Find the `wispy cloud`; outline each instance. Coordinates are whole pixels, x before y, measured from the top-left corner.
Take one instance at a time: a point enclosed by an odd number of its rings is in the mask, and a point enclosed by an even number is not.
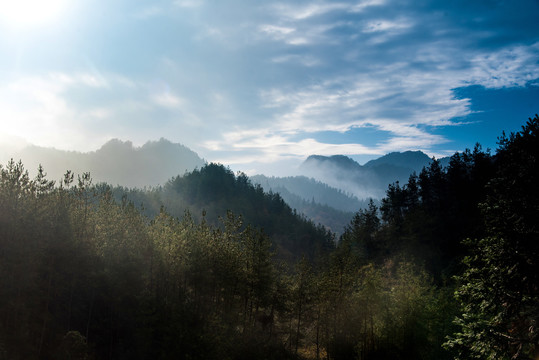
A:
[[[316,66],[321,64],[321,62],[318,58],[309,55],[305,55],[289,54],[290,55],[285,55],[273,57],[271,61],[275,63],[297,63],[303,65],[307,67],[311,67]]]
[[[280,154],[295,154],[300,158],[314,153],[326,155],[339,154],[379,154],[406,149],[420,149],[426,151],[449,141],[446,137],[429,133],[428,128],[464,125],[451,120],[465,117],[471,113],[469,98],[456,98],[452,89],[471,84],[488,87],[521,86],[532,79],[539,77],[539,69],[534,62],[539,58],[536,45],[531,47],[511,47],[472,58],[467,67],[457,68],[437,65],[426,71],[409,62],[394,63],[388,66],[372,66],[370,71],[346,77],[339,77],[298,89],[285,90],[277,88],[261,91],[261,102],[273,111],[274,117],[271,125],[260,128],[250,125],[249,131],[237,130],[233,136],[225,134],[219,147],[214,141],[214,149],[236,151],[243,149],[258,152],[264,157],[274,159]],[[315,137],[317,133],[328,131],[344,133],[361,127],[373,127],[390,134],[390,138],[371,146],[356,144],[323,144],[312,138],[296,141],[298,135],[304,136],[310,134]],[[428,62],[443,62],[448,60],[442,56]],[[416,58],[423,58],[427,52],[420,49]]]
[[[318,2],[305,5],[295,5],[279,3],[272,6],[276,14],[281,18],[297,20],[305,20],[314,17],[320,17],[329,13],[341,11],[342,12],[348,12],[357,13],[362,11],[369,7],[382,5],[386,1],[380,0],[366,0],[364,1],[360,1],[356,3],[342,2]]]
[[[490,88],[496,88],[518,86],[522,86],[529,82],[539,78],[539,68],[538,64],[539,56],[539,41],[530,46],[519,46],[506,48],[493,52],[477,54],[471,60],[471,73],[469,79],[469,84],[478,84]]]
[[[177,108],[181,106],[183,102],[183,100],[179,97],[168,92],[162,92],[164,93],[157,94],[153,96],[152,97],[152,101],[157,104],[164,107],[169,108]]]
[[[202,0],[176,0],[172,3],[177,6],[183,8],[196,8],[201,6],[204,5],[204,1]]]
[[[163,7],[157,6],[151,6],[139,10],[134,12],[132,16],[137,19],[145,20],[164,14],[165,10]]]
[[[53,146],[66,149],[93,150],[111,137],[118,137],[121,133],[134,135],[140,131],[141,121],[147,121],[148,126],[158,124],[157,117],[160,108],[173,110],[181,107],[184,102],[182,98],[168,91],[148,95],[147,89],[152,87],[142,82],[138,83],[117,74],[98,75],[91,73],[80,72],[74,73],[56,72],[41,76],[34,76],[18,78],[0,87],[0,121],[4,132],[12,136],[21,136],[32,143],[45,146]],[[107,101],[102,100],[106,97]]]
[[[409,20],[405,19],[391,20],[381,19],[379,20],[372,20],[367,22],[363,28],[363,32],[369,33],[376,32],[392,32],[396,33],[409,28],[413,26],[413,23]]]
[[[275,10],[279,16],[296,20],[304,20],[312,17],[324,15],[330,12],[341,10],[345,10],[350,8],[350,4],[336,2],[332,3],[325,3],[317,3],[300,6],[296,6],[288,4],[277,4],[273,6]]]

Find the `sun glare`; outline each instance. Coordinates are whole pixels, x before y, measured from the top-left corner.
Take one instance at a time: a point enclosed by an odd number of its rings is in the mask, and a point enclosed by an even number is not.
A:
[[[0,24],[12,28],[24,28],[47,25],[57,20],[65,8],[66,0],[49,0],[45,1],[41,0],[0,0]]]

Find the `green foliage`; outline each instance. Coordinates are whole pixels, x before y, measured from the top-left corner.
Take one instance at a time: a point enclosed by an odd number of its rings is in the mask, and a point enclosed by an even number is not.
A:
[[[478,204],[486,199],[485,185],[494,176],[495,160],[488,152],[483,152],[477,144],[473,151],[467,150],[452,156],[448,166],[444,169],[435,159],[417,175],[412,173],[407,184],[401,186],[398,182],[388,187],[387,196],[382,201],[380,209],[383,226],[378,233],[379,243],[384,245],[382,253],[387,255],[406,254],[424,262],[428,270],[436,276],[436,280],[441,283],[457,270],[460,261],[467,251],[461,241],[467,237],[482,236],[487,232]]]
[[[342,255],[333,259],[331,264],[324,273],[320,274],[319,283],[323,284],[318,302],[316,321],[317,335],[314,344],[321,344],[331,359],[418,359],[447,358],[447,354],[441,348],[445,331],[441,337],[439,326],[450,322],[452,310],[444,307],[440,290],[434,287],[424,271],[407,261],[388,261],[382,266],[368,265],[358,266]]]

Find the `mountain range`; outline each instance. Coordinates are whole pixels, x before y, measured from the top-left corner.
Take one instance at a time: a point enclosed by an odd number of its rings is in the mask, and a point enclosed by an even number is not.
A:
[[[322,224],[339,235],[352,218],[354,212],[366,207],[370,198],[377,202],[384,197],[389,184],[396,182],[405,184],[412,173],[418,173],[433,160],[427,155],[420,151],[407,151],[405,152],[394,152],[370,161],[363,165],[346,156],[340,155],[329,156],[311,155],[300,165],[300,172],[305,175],[290,177],[269,177],[262,175],[257,175],[250,177],[253,182],[262,186],[265,191],[278,192],[290,206],[314,221]],[[440,162],[442,166],[448,165],[449,158],[441,158]]]
[[[328,156],[311,155],[298,167],[302,176],[284,177],[270,177],[263,175],[252,176],[250,180],[253,184],[261,186],[265,192],[279,193],[285,202],[299,213],[317,223],[321,223],[333,232],[340,233],[349,222],[354,212],[366,207],[369,199],[377,201],[385,196],[388,185],[397,181],[404,184],[412,172],[419,173],[423,167],[428,166],[432,160],[422,151],[392,152],[361,165],[349,157],[341,155]],[[132,142],[113,139],[109,141],[96,151],[85,153],[59,150],[31,145],[25,147],[11,156],[16,161],[20,159],[33,177],[39,165],[42,165],[49,179],[60,180],[67,169],[78,175],[89,171],[94,182],[104,182],[129,188],[140,188],[164,185],[173,178],[203,167],[207,163],[190,149],[180,144],[173,143],[163,138],[157,141],[150,141],[140,147],[135,147]],[[439,160],[443,166],[448,163],[448,158],[444,158]]]

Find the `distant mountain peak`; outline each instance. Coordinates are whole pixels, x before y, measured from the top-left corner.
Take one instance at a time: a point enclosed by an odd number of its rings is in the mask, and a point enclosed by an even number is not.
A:
[[[310,156],[302,163],[300,170],[305,174],[329,185],[355,195],[358,199],[375,198],[382,198],[389,184],[396,182],[405,183],[413,172],[419,173],[423,168],[431,163],[431,158],[421,151],[407,151],[403,152],[393,152],[385,155],[361,165],[349,157],[344,155],[325,156],[317,155]]]
[[[178,143],[174,143],[171,141],[163,137],[162,137],[158,140],[151,140],[146,142],[142,147],[142,148],[146,147],[161,146],[181,146],[183,147],[184,146]]]
[[[123,141],[117,138],[113,138],[109,140],[99,148],[96,152],[104,151],[119,150],[133,150],[134,148],[133,144],[131,141],[127,140],[128,141]]]
[[[387,154],[379,158],[367,162],[364,166],[369,168],[385,165],[397,166],[400,167],[409,168],[417,172],[430,163],[431,159],[428,155],[421,151],[417,150],[418,151],[392,152]]]
[[[134,146],[133,142],[112,138],[95,151],[85,153],[59,150],[29,146],[17,153],[13,156],[22,160],[26,168],[37,169],[38,164],[42,164],[49,176],[54,179],[62,178],[66,170],[70,170],[77,174],[85,172],[90,172],[95,182],[105,181],[113,185],[117,184],[129,187],[140,187],[161,185],[177,175],[181,175],[196,168],[202,167],[205,163],[195,152],[180,144],[172,142],[163,138],[157,141],[150,141],[141,146]]]
[[[343,155],[321,156],[323,155],[311,155],[305,160],[303,164],[307,165],[311,163],[315,163],[320,164],[320,163],[327,164],[331,164],[343,168],[351,169],[361,167],[356,161],[347,156]]]

